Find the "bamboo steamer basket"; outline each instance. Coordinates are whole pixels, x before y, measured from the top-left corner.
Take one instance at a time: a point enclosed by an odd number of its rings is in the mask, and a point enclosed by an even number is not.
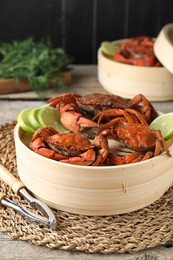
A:
[[[122,63],[114,61],[103,55],[99,47],[98,54],[98,79],[103,88],[112,94],[119,95],[126,98],[132,98],[138,93],[145,95],[150,101],[167,101],[173,99],[173,65],[172,67],[173,44],[171,46],[171,41],[173,42],[173,26],[169,24],[169,30],[165,37],[165,27],[161,32],[161,33],[155,43],[154,50],[157,57],[160,61],[165,67],[143,67],[132,65]],[[120,40],[114,42],[118,44],[125,40]],[[167,50],[167,45],[169,47]]]
[[[60,210],[66,211],[71,213],[89,215],[101,215],[103,216],[130,212],[139,209],[148,205],[160,198],[173,183],[173,158],[167,156],[165,152],[158,156],[150,159],[146,161],[127,165],[117,166],[101,166],[97,167],[91,166],[80,166],[68,164],[52,160],[44,157],[31,151],[27,146],[32,137],[27,134],[17,125],[14,132],[17,160],[17,164],[19,177],[26,186],[36,197],[44,202],[51,207]],[[173,144],[169,149],[173,157]]]

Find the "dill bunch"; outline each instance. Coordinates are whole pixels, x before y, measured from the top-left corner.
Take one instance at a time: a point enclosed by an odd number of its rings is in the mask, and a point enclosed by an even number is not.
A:
[[[52,81],[54,86],[61,87],[65,87],[65,82],[61,74],[65,71],[69,70],[69,66],[71,62],[71,60],[64,50],[65,49],[59,48],[53,48],[50,40],[44,41],[35,42],[32,37],[27,39],[19,41],[16,40],[11,43],[0,43],[0,78],[13,78],[17,80],[26,79],[28,80],[30,85],[33,90],[39,93],[47,89],[49,86],[50,79]]]

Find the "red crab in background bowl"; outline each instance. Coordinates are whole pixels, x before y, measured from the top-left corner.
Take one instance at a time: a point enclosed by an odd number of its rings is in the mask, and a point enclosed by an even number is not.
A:
[[[139,36],[127,40],[120,44],[120,50],[115,53],[114,58],[115,61],[138,66],[153,67],[162,67],[162,65],[158,60],[154,52],[154,44],[155,40],[153,38],[146,36]]]
[[[112,94],[119,95],[125,98],[133,98],[136,93],[142,93],[145,97],[151,101],[161,101],[172,100],[173,98],[172,86],[173,82],[173,76],[171,70],[167,70],[167,66],[162,66],[161,62],[163,54],[162,55],[160,46],[156,56],[155,50],[157,50],[157,37],[156,39],[143,35],[145,36],[140,36],[129,39],[123,39],[112,42],[112,44],[119,46],[119,50],[114,53],[111,57],[104,54],[102,50],[102,45],[98,50],[98,79],[103,88]],[[171,64],[170,60],[167,61]],[[161,58],[159,61],[159,56]]]

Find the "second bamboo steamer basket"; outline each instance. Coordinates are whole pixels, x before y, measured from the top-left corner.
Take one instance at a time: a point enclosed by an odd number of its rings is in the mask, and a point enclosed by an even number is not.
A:
[[[14,132],[16,149],[18,173],[21,180],[34,195],[51,207],[60,210],[66,211],[71,213],[89,215],[99,215],[104,216],[125,213],[140,209],[152,203],[161,197],[173,183],[173,158],[167,156],[165,152],[158,156],[150,159],[146,161],[127,165],[115,166],[101,166],[97,167],[91,166],[78,166],[55,161],[44,157],[31,151],[27,146],[31,138],[17,125]],[[170,150],[173,157],[173,144]]]
[[[163,63],[163,67],[143,67],[132,65],[122,63],[114,61],[103,55],[99,47],[98,54],[98,79],[102,86],[109,92],[115,95],[118,95],[127,98],[133,98],[138,92],[144,95],[151,101],[167,101],[173,99],[173,68],[172,64],[173,42],[173,24],[165,26],[161,31],[155,43],[154,48],[155,53],[158,59]],[[125,40],[114,41],[119,44]],[[165,46],[165,42],[167,43]],[[169,48],[166,47],[169,46]]]

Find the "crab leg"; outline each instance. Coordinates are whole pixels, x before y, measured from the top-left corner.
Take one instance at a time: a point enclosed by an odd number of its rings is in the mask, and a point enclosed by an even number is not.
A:
[[[71,164],[80,165],[84,165],[88,166],[92,164],[96,157],[95,151],[92,149],[90,149],[85,152],[79,155],[79,156],[67,158],[68,159],[62,159],[61,162],[63,162]]]
[[[98,135],[95,137],[94,144],[97,150],[97,157],[95,161],[94,161],[92,165],[95,166],[102,165],[105,161],[107,159],[108,151],[109,147],[108,149],[108,142],[106,137],[105,139],[105,137],[101,135]]]
[[[141,101],[143,104],[143,106],[139,107],[138,110],[142,113],[140,114],[144,114],[146,121],[149,123],[155,118],[159,115],[158,114],[152,105],[146,98],[144,95],[140,94],[136,95],[133,99],[131,99],[129,103],[130,103],[131,107],[133,106],[133,107],[137,106]]]
[[[147,160],[152,157],[153,157],[153,153],[152,151],[148,151],[146,154],[138,153],[124,154],[126,155],[121,156],[115,155],[111,153],[108,154],[108,158],[114,165],[118,165],[134,163],[142,161]]]
[[[108,155],[108,159],[115,165],[119,165],[133,163],[138,162],[142,160],[144,156],[143,154],[131,153],[133,154],[126,154],[122,156],[114,155],[116,154],[109,153]]]
[[[127,121],[128,123],[132,123],[132,119],[131,121],[132,115],[134,115],[135,115],[137,119],[138,119],[141,124],[149,126],[148,125],[148,124],[141,114],[137,111],[133,109],[125,109],[125,111],[129,112],[131,114],[129,118],[129,116],[126,116]],[[134,120],[133,122],[135,122]]]
[[[68,158],[67,156],[60,154],[59,154],[54,151],[49,149],[44,142],[43,139],[39,138],[35,139],[30,145],[30,148],[35,152],[43,156],[51,159],[58,160],[58,161],[64,159]]]
[[[106,110],[105,110],[97,114],[92,120],[95,121],[97,118],[98,120],[98,124],[100,124],[101,120],[105,117],[113,117],[120,116],[124,116],[125,112],[124,110],[120,109],[108,109]]]
[[[55,107],[56,105],[66,97],[75,97],[73,98],[78,97],[79,97],[81,96],[75,93],[68,92],[64,93],[63,93],[55,97],[48,99],[47,103],[51,104],[49,105]]]
[[[166,152],[168,156],[172,157],[169,150],[163,137],[162,136],[161,131],[159,130],[157,130],[156,133],[158,140],[157,139],[155,149],[154,156],[156,156],[160,153],[160,149],[163,147]]]

